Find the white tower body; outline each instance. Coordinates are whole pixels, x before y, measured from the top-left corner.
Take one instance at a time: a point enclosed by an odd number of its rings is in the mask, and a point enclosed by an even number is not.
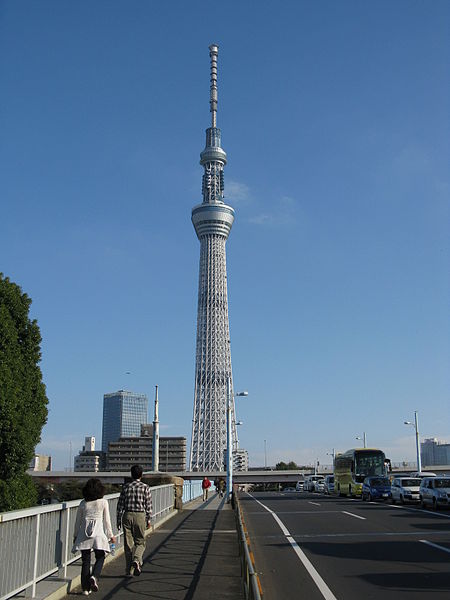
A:
[[[153,429],[152,452],[152,471],[156,472],[159,471],[159,428],[158,405],[158,386],[155,386],[155,399],[154,414]]]
[[[200,156],[200,164],[205,168],[202,183],[203,203],[192,208],[192,221],[200,243],[197,331],[194,403],[190,460],[190,470],[197,471],[224,470],[227,441],[226,419],[227,381],[233,391],[227,292],[226,242],[234,220],[234,209],[224,203],[224,185],[223,170],[226,163],[226,153],[221,147],[221,132],[216,126],[217,104],[217,66],[218,46],[214,44],[209,47],[211,63],[210,109],[212,116],[212,126],[206,130],[206,146]],[[232,443],[234,448],[238,448],[233,394],[231,400]]]

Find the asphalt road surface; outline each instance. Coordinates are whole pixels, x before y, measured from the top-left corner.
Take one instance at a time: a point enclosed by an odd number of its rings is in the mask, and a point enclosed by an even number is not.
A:
[[[305,492],[241,494],[241,504],[265,600],[370,600],[450,600],[450,510],[435,512],[421,509],[415,506],[403,506],[350,499]]]

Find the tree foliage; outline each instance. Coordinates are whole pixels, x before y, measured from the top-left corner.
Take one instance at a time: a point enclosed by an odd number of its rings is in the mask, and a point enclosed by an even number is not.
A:
[[[26,472],[40,438],[42,429],[47,419],[47,398],[39,363],[41,359],[41,336],[36,320],[29,320],[29,309],[32,301],[18,286],[0,273],[0,457],[0,511],[12,510],[26,507],[36,503],[36,488]]]
[[[278,463],[277,463],[275,467],[275,470],[297,470],[300,468],[294,461],[290,461],[288,464],[282,461]]]

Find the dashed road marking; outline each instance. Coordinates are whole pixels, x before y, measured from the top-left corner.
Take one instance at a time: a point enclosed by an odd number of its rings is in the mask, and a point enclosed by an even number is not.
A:
[[[346,511],[342,511],[342,513],[346,514],[353,517],[358,518],[356,519],[366,520],[366,518]]]
[[[418,540],[421,542],[430,546],[448,553],[450,553],[450,549],[446,547],[430,542],[426,540]]]

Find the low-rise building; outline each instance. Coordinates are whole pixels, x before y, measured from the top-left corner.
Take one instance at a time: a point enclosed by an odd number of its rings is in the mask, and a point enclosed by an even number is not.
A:
[[[95,450],[95,436],[87,436],[85,439],[85,443],[78,455],[74,457],[74,471],[79,472],[93,472],[104,471],[106,464],[106,454],[99,450]]]
[[[35,454],[30,463],[29,469],[33,471],[51,471],[52,461],[52,457],[50,456],[39,454]]]
[[[440,441],[436,438],[426,438],[421,444],[421,461],[424,466],[450,465],[450,443]]]

